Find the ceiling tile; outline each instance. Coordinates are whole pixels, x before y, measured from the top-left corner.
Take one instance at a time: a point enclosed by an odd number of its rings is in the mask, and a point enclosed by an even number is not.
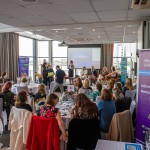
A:
[[[131,0],[93,0],[92,2],[94,7],[96,11],[107,10],[115,10],[128,9],[129,1]]]
[[[36,16],[33,17],[33,16],[29,17],[20,18],[20,20],[25,20],[26,22],[31,24],[32,25],[38,25],[36,26],[41,25],[51,25],[51,23],[41,17],[36,17],[38,16],[34,17]]]
[[[84,13],[75,13],[69,14],[73,19],[77,21],[80,20],[94,20],[99,21],[98,17],[97,17],[96,13],[92,12],[88,12]]]
[[[64,11],[68,13],[72,13],[87,12],[94,11],[92,6],[89,1],[72,1],[74,2],[62,3],[64,4],[59,4],[60,7],[63,8]]]
[[[123,18],[127,17],[127,10],[117,10],[113,11],[104,11],[98,12],[98,14],[101,19],[108,19],[115,18],[113,19],[118,18]]]
[[[44,15],[44,19],[45,18],[50,21],[61,21],[59,22],[64,21],[68,21],[73,20],[66,14],[52,14],[50,15]]]
[[[29,16],[33,16],[33,14],[29,12],[24,8],[23,7],[19,7],[15,9],[4,10],[3,12],[6,14],[10,15],[14,17],[20,17]]]
[[[57,6],[53,4],[42,4],[44,5],[39,5],[31,6],[27,7],[28,10],[34,13],[42,16],[43,15],[47,14],[48,15],[49,14],[50,16],[53,12],[55,14],[60,13],[64,13],[64,10],[60,7],[58,6],[60,5]]]
[[[128,13],[128,17],[131,18],[135,18],[148,17],[150,16],[150,9],[138,9],[136,10],[129,10]]]
[[[12,9],[13,8],[14,9],[19,7],[19,5],[12,0],[0,0],[0,9],[5,9],[3,10],[8,9]]]

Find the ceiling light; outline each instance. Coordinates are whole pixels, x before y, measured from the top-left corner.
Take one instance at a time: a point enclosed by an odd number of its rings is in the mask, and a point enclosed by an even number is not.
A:
[[[94,32],[95,32],[95,29],[91,30]]]
[[[102,36],[97,36],[100,38]]]
[[[57,33],[59,31],[56,30],[55,32]]]
[[[136,31],[133,31],[133,33],[136,33]]]
[[[68,28],[61,28],[57,29],[50,29],[55,31],[64,30],[68,30]]]
[[[20,0],[21,2],[32,3],[36,3],[38,1],[36,0]]]
[[[74,29],[75,29],[79,30],[84,28],[79,27],[75,27]]]
[[[39,32],[43,30],[35,30]]]

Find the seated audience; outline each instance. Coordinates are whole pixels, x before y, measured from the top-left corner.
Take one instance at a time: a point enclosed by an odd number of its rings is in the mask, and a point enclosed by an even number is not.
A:
[[[77,77],[74,82],[75,90],[76,93],[78,94],[79,89],[82,87],[82,82],[80,77]]]
[[[27,92],[24,90],[20,90],[18,94],[17,95],[16,101],[15,104],[16,108],[21,109],[25,109],[31,112],[32,112],[32,107],[28,104],[27,103],[28,98],[27,97]]]
[[[35,73],[35,77],[39,78],[38,79],[38,81],[40,84],[43,83],[42,76],[40,73],[36,72]]]
[[[98,109],[95,103],[91,101],[90,100],[84,93],[82,93],[78,94],[75,98],[75,105],[71,112],[71,114],[72,118],[85,119],[90,119],[97,118],[98,120]]]
[[[131,78],[127,78],[126,80],[126,84],[123,88],[123,94],[125,95],[126,90],[134,90],[133,84],[132,83],[132,79]]]
[[[106,89],[103,89],[102,92],[100,99],[98,102],[98,108],[100,119],[100,128],[102,132],[107,133],[108,133],[109,127],[113,116],[116,112],[116,110],[114,101],[112,101],[112,92],[111,94],[110,90]]]
[[[91,83],[95,84],[97,76],[97,72],[94,67],[93,65],[91,68],[90,74],[91,84],[93,84]]]
[[[125,97],[122,92],[122,86],[120,82],[118,82],[114,84],[113,93],[113,97],[115,101],[116,111],[116,113],[122,112],[126,110],[130,109],[130,105],[132,100],[130,99],[132,98]]]
[[[97,96],[100,96],[101,94],[102,86],[103,85],[97,82],[96,85],[96,90],[89,94],[88,97],[94,101],[96,101]]]
[[[108,89],[112,92],[114,86],[114,82],[113,82],[110,80],[107,86],[107,90]]]
[[[102,72],[99,76],[98,81],[103,80],[105,80],[107,75],[109,74],[107,67],[103,67]]]
[[[9,120],[9,128],[11,129],[10,138],[10,150],[25,150],[25,146],[27,138],[29,128],[32,115],[32,109],[30,105],[26,104],[27,100],[27,95],[26,91],[22,90],[20,90],[18,94],[16,99],[15,106],[12,107]]]
[[[111,71],[106,77],[107,79],[111,79],[112,78],[116,80],[118,77],[118,72],[117,74],[116,70],[114,66],[111,67]]]
[[[35,115],[39,116],[43,116],[47,118],[54,117],[57,119],[58,125],[62,133],[62,134],[64,141],[67,141],[67,137],[64,126],[60,113],[59,109],[55,107],[59,100],[58,96],[52,93],[53,94],[51,94],[47,97],[46,102],[44,106],[39,107],[39,109],[37,110]]]
[[[88,72],[85,66],[82,68],[81,75],[81,79],[83,79],[83,80],[87,78]]]
[[[23,87],[24,87],[28,86],[27,79],[28,78],[22,77],[21,80],[20,86]]]
[[[3,73],[2,74],[0,78],[0,83],[5,83],[10,80],[7,79],[7,73],[5,72]]]
[[[90,150],[95,149],[96,143],[97,145],[97,140],[100,139],[100,130],[98,118],[99,118],[98,109],[95,103],[92,102],[85,94],[81,93],[82,94],[78,94],[75,99],[75,105],[71,112],[72,118],[71,122],[69,124],[68,133],[68,137],[67,150],[75,150],[79,148],[80,149]]]
[[[3,100],[3,111],[6,111],[7,115],[7,121],[9,118],[11,108],[14,104],[14,93],[11,92],[12,83],[9,81],[7,81],[2,88],[2,94],[1,92],[0,96]]]
[[[83,93],[87,95],[91,93],[92,93],[92,88],[90,87],[90,83],[89,79],[85,79],[83,85],[83,87],[79,89],[79,92],[77,93]]]
[[[38,87],[37,93],[35,95],[34,100],[35,104],[39,105],[36,107],[43,105],[44,105],[46,97],[46,92],[45,85],[44,84],[40,84]]]

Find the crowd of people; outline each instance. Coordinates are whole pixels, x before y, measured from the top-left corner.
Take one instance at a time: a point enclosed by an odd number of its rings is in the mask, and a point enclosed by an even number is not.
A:
[[[74,79],[74,65],[72,59],[68,67],[69,71],[69,79],[70,83],[74,85],[74,91],[68,92],[66,90],[64,94],[63,84],[65,76],[65,71],[61,70],[60,66],[56,66],[56,73],[53,72],[52,66],[44,62],[42,66],[42,74],[35,72],[35,74],[38,78],[40,84],[38,87],[37,92],[33,97],[32,92],[27,93],[25,90],[20,90],[16,96],[11,90],[12,84],[9,80],[4,85],[0,94],[0,96],[3,100],[3,111],[6,111],[7,115],[7,120],[6,131],[8,128],[8,123],[12,133],[12,135],[15,130],[19,131],[16,134],[20,132],[18,128],[14,126],[18,123],[15,117],[25,117],[17,114],[21,110],[28,111],[30,116],[34,115],[39,117],[52,118],[56,118],[59,128],[61,132],[61,139],[68,143],[68,150],[72,150],[77,148],[84,149],[84,139],[81,140],[81,138],[75,139],[76,136],[73,136],[72,126],[77,130],[80,130],[78,125],[83,121],[88,120],[88,123],[95,124],[91,122],[99,123],[99,126],[92,130],[96,130],[90,135],[94,137],[92,143],[88,145],[90,149],[94,149],[96,145],[96,141],[101,137],[100,132],[108,133],[110,124],[113,116],[115,113],[119,113],[130,109],[131,101],[132,101],[128,96],[127,98],[125,94],[127,90],[134,90],[131,77],[126,79],[126,83],[123,87],[121,83],[122,82],[118,82],[118,74],[113,65],[111,68],[111,72],[108,71],[107,67],[103,67],[101,75],[100,73],[99,75],[93,65],[91,68],[90,75],[84,66],[80,76],[76,76]],[[67,101],[69,95],[73,99],[74,105],[70,113],[71,121],[68,128],[68,132],[66,132],[62,119],[60,110],[56,106],[59,100]],[[54,79],[54,75],[56,83],[52,94],[46,93],[45,85],[50,84]],[[35,109],[27,103],[29,94],[34,100]],[[24,74],[21,79],[22,86],[26,85],[27,80],[27,76]],[[56,88],[60,88],[61,96],[58,97],[55,92]],[[15,149],[15,143],[10,142],[10,147],[12,150]],[[73,125],[71,125],[75,122],[78,129]],[[77,144],[73,143],[72,139],[77,142]],[[26,119],[24,118],[19,118],[18,120]],[[24,145],[23,141],[21,142],[22,146]],[[12,140],[13,136],[11,136],[10,141]],[[87,141],[91,139],[86,138]],[[20,138],[24,138],[21,135]],[[86,132],[83,133],[86,135]],[[25,126],[29,126],[29,124]]]

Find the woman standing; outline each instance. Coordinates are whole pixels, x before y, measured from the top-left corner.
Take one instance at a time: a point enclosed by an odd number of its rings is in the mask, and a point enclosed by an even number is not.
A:
[[[70,60],[70,63],[68,67],[69,71],[68,70],[70,84],[73,84],[73,80],[74,72],[74,65],[72,60]]]
[[[50,89],[50,85],[53,80],[54,82],[54,70],[53,70],[51,65],[49,63],[47,71],[48,73],[48,83]]]
[[[43,82],[46,86],[47,84],[47,75],[48,77],[47,70],[47,63],[45,61],[42,66],[42,70]]]

